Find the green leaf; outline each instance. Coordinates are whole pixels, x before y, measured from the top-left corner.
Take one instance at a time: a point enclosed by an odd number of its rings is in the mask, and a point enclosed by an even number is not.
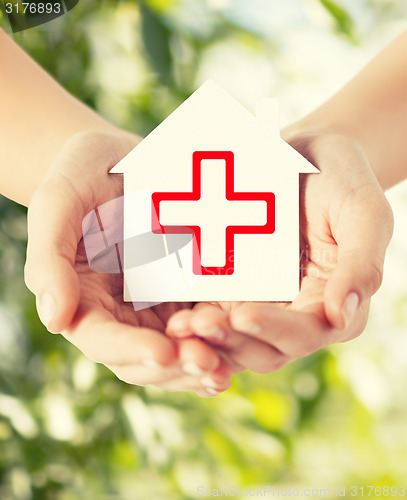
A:
[[[161,82],[168,85],[172,83],[172,58],[170,50],[170,44],[171,32],[167,26],[165,26],[160,17],[150,9],[144,5],[140,5],[142,37],[146,56],[152,68],[156,73]]]
[[[350,41],[354,42],[356,41],[355,26],[354,22],[350,14],[340,5],[336,2],[332,0],[319,0],[321,4],[331,16],[335,22],[337,30],[341,33],[345,35]]]

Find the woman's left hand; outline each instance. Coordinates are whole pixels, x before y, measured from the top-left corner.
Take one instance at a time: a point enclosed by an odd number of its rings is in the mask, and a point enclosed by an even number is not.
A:
[[[350,340],[361,334],[366,325],[371,297],[381,285],[385,253],[393,231],[392,211],[362,150],[356,143],[346,137],[334,135],[296,136],[290,140],[291,145],[319,169],[321,174],[301,176],[300,202],[301,282],[300,293],[291,304],[263,303],[215,303],[197,304],[194,309],[176,312],[169,320],[166,333],[174,338],[199,336],[212,344],[237,370],[248,369],[261,373],[273,371],[291,361],[305,356],[330,344]]]

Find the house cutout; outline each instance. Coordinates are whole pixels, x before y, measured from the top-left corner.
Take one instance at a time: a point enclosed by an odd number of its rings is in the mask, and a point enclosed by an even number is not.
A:
[[[299,292],[299,173],[319,173],[316,168],[279,137],[278,100],[265,99],[258,102],[255,116],[212,81],[207,81],[109,172],[124,174],[124,300],[134,302],[195,301],[292,301]],[[148,234],[149,245],[137,251],[153,255],[155,246],[164,246],[164,255],[143,265],[130,266],[134,247],[125,243],[142,234]]]

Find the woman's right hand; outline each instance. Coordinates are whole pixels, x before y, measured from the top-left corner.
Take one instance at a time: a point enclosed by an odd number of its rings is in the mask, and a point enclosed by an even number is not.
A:
[[[82,232],[82,220],[91,211],[109,201],[121,197],[123,193],[122,178],[115,175],[109,175],[109,170],[140,142],[139,138],[125,132],[121,133],[82,132],[69,139],[31,200],[28,213],[28,228],[29,238],[25,276],[27,285],[36,296],[39,314],[46,327],[53,332],[60,332],[89,358],[105,365],[123,381],[137,385],[154,385],[169,391],[191,390],[204,397],[217,395],[229,387],[232,369],[208,344],[200,339],[172,340],[164,334],[168,318],[178,309],[191,307],[185,303],[168,303],[135,312],[132,304],[123,302],[123,274],[103,274],[92,271],[86,255]]]

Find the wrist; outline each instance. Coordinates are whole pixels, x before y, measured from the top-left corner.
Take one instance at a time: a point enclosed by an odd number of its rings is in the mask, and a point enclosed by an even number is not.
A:
[[[95,161],[96,155],[99,166],[108,170],[118,162],[123,156],[123,150],[131,150],[142,140],[133,134],[117,128],[100,118],[100,122],[89,123],[75,129],[60,131],[46,134],[42,137],[43,153],[41,162],[32,162],[31,175],[18,185],[13,193],[6,193],[6,196],[21,204],[28,206],[32,196],[47,176],[58,164],[58,159],[67,149],[70,144],[82,145],[83,151],[93,151],[93,155],[90,161]],[[107,149],[106,144],[111,144]],[[85,125],[90,125],[87,129]]]
[[[296,143],[302,142],[311,138],[322,137],[332,137],[341,138],[360,150],[366,157],[372,171],[384,191],[398,182],[389,178],[389,170],[383,164],[376,152],[374,147],[369,143],[369,139],[363,135],[360,131],[352,128],[352,124],[339,122],[318,120],[318,122],[305,116],[305,118],[293,123],[281,130],[281,135],[283,139],[294,147]]]
[[[65,158],[68,151],[70,155],[75,152],[73,159],[75,164],[86,166],[90,164],[97,166],[100,170],[108,172],[115,165],[127,154],[140,143],[141,139],[139,136],[118,128],[112,126],[105,128],[79,130],[71,135],[63,142],[54,159],[44,176],[45,179],[49,173],[51,176],[55,169],[59,169],[60,160],[61,156]]]

